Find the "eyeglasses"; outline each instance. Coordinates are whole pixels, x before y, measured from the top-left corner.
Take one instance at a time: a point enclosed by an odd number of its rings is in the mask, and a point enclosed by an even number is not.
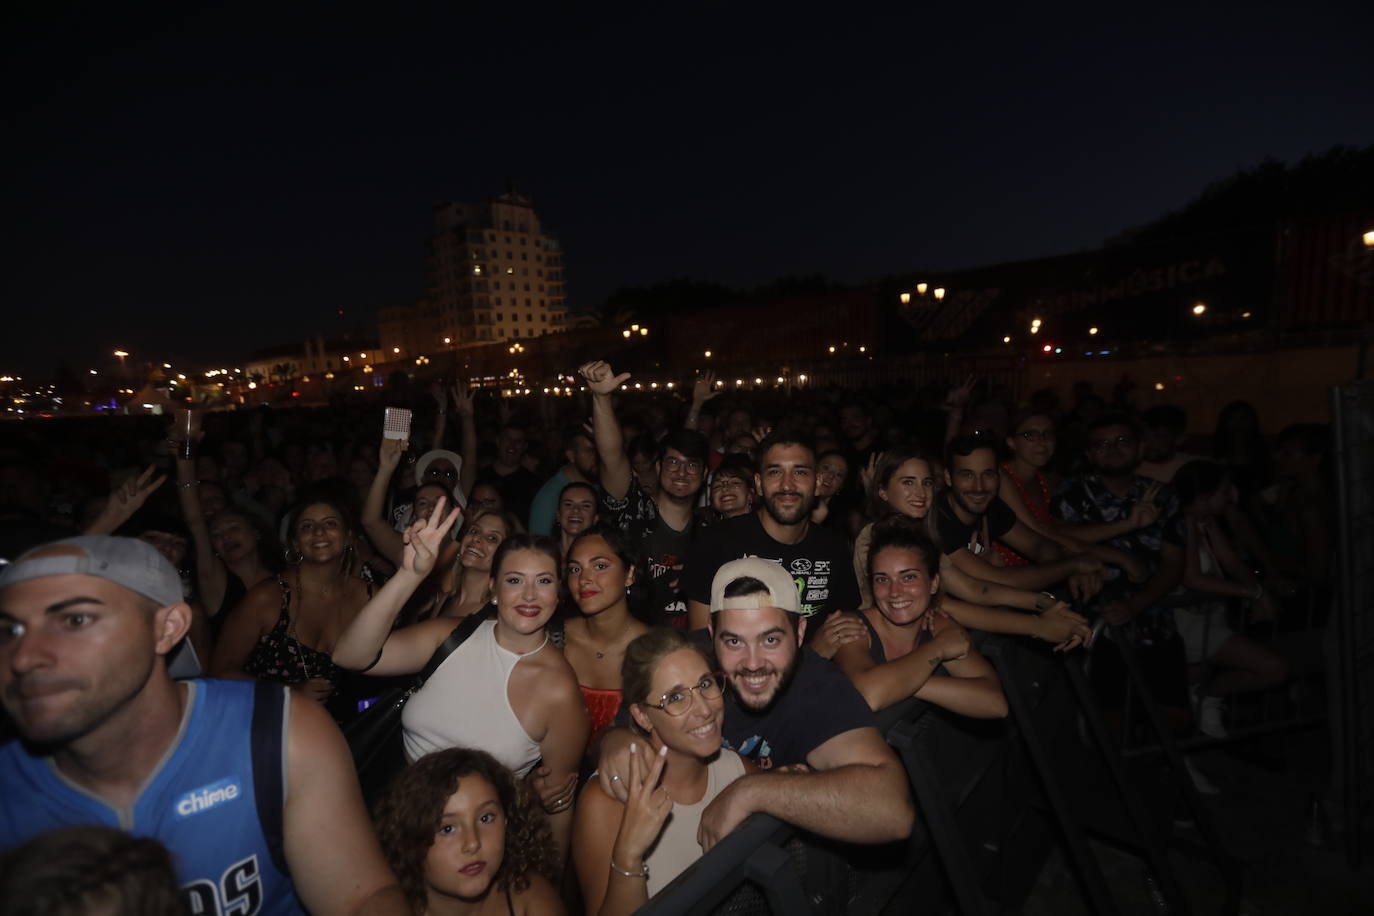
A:
[[[698,693],[703,700],[713,700],[721,696],[726,676],[720,671],[703,676],[696,686],[677,688],[661,696],[659,703],[645,703],[641,705],[662,710],[672,716],[678,717],[687,713],[691,706],[693,692]]]
[[[670,471],[674,472],[680,469],[684,470],[690,474],[696,474],[701,472],[703,467],[702,463],[698,460],[686,459],[682,459],[675,456],[668,456],[663,459],[663,465]]]
[[[426,469],[426,478],[442,478],[454,481],[457,477],[457,471],[450,469],[446,470],[433,468]]]
[[[1056,432],[1052,429],[1027,429],[1015,434],[1026,442],[1033,442],[1037,441],[1048,442],[1053,442],[1056,438]]]
[[[712,482],[711,487],[712,491],[727,489],[742,489],[746,487],[746,482],[740,478],[729,477],[725,478],[720,478]]]
[[[1124,434],[1113,438],[1108,438],[1091,440],[1088,444],[1089,449],[1095,451],[1102,451],[1112,447],[1127,448],[1135,444],[1137,439],[1132,435],[1128,434]]]

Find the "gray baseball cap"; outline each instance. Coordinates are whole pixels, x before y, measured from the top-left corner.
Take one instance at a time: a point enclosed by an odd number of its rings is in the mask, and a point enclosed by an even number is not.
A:
[[[27,580],[58,575],[81,574],[102,578],[131,590],[165,607],[185,600],[179,574],[169,561],[151,545],[139,539],[100,535],[86,535],[54,541],[28,551],[0,571],[0,590]],[[55,547],[71,547],[79,549],[85,556],[69,554],[35,557],[37,553]]]
[[[710,610],[714,612],[722,610],[775,607],[797,615],[801,611],[799,590],[796,581],[779,563],[761,557],[749,557],[731,561],[722,565],[717,571],[712,584]],[[731,583],[746,577],[755,579],[762,583],[768,591],[766,597],[763,593],[727,598],[723,593]]]

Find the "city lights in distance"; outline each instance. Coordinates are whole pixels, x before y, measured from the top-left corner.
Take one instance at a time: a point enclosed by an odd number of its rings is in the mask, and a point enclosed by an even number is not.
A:
[[[447,346],[447,344],[451,344],[453,338],[449,337],[445,337],[444,336],[443,341]]]
[[[123,359],[129,356],[129,354],[127,351],[119,350],[115,350],[113,355],[119,358]]]
[[[1206,304],[1199,302],[1192,307],[1192,313],[1196,316],[1201,316],[1206,312],[1207,308]]]
[[[1374,247],[1374,230],[1363,233],[1363,244],[1367,247]]]
[[[1094,327],[1090,327],[1088,333],[1093,336],[1097,335],[1099,332],[1099,328],[1095,326]]]
[[[1043,345],[1043,352],[1049,353],[1054,348],[1049,344]]]
[[[1039,325],[1032,325],[1028,331],[1032,334],[1038,334],[1040,327]]]
[[[1031,323],[1032,328],[1038,328],[1043,324],[1042,319],[1038,318],[1034,318]]]
[[[97,370],[93,369],[92,369],[88,372],[92,375],[98,375]]]
[[[899,298],[901,303],[906,304],[910,302],[911,298],[911,294],[908,292],[901,292]]]
[[[1004,344],[1007,344],[1011,343],[1012,338],[1009,336],[1004,336],[1002,340]]]
[[[1159,391],[1163,391],[1166,387],[1162,381],[1157,381],[1154,386],[1155,390]]]
[[[399,347],[394,347],[393,346],[392,351],[394,354],[398,354],[401,352]]]
[[[342,358],[343,362],[348,362],[350,361],[350,357],[346,355],[345,354]]]
[[[758,385],[762,384],[762,378],[758,377],[757,376],[754,380],[754,384]]]
[[[258,387],[256,382],[250,381],[248,385],[249,390],[254,389]]]
[[[858,349],[860,353],[865,353],[866,351],[866,347],[861,345]]]
[[[943,300],[946,292],[945,288],[935,288],[933,291],[933,295],[936,300]]]
[[[1243,319],[1248,319],[1252,317],[1252,313],[1248,311],[1242,313],[1240,317]]]
[[[925,282],[921,282],[916,284],[916,289],[919,295],[925,295],[929,285]]]
[[[705,350],[704,353],[704,357],[708,359],[712,357],[712,351],[710,350]]]
[[[360,353],[359,356],[360,359],[365,359],[367,358],[367,354],[365,353]]]
[[[807,375],[802,374],[798,376],[798,380],[804,384],[807,380]]]
[[[835,353],[836,351],[836,347],[832,345],[828,347],[828,351],[831,353]]]
[[[785,378],[782,376],[778,376],[776,380],[778,385],[785,384]]]

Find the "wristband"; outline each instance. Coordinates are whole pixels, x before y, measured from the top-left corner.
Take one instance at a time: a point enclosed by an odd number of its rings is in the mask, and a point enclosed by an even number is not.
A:
[[[641,872],[631,872],[620,868],[612,858],[610,862],[611,869],[623,876],[630,878],[642,878],[647,879],[649,876],[649,869],[646,862],[641,862]]]

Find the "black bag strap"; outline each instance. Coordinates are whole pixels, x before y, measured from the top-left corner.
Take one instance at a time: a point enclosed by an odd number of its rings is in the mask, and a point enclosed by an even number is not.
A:
[[[259,822],[273,862],[281,874],[289,875],[284,846],[283,814],[285,797],[285,710],[291,691],[279,684],[258,680],[255,685],[253,709],[251,723],[251,754],[255,801]]]
[[[448,657],[455,650],[473,634],[480,624],[490,618],[487,613],[480,611],[464,617],[435,651],[418,676],[415,686],[416,690],[427,681]]]

